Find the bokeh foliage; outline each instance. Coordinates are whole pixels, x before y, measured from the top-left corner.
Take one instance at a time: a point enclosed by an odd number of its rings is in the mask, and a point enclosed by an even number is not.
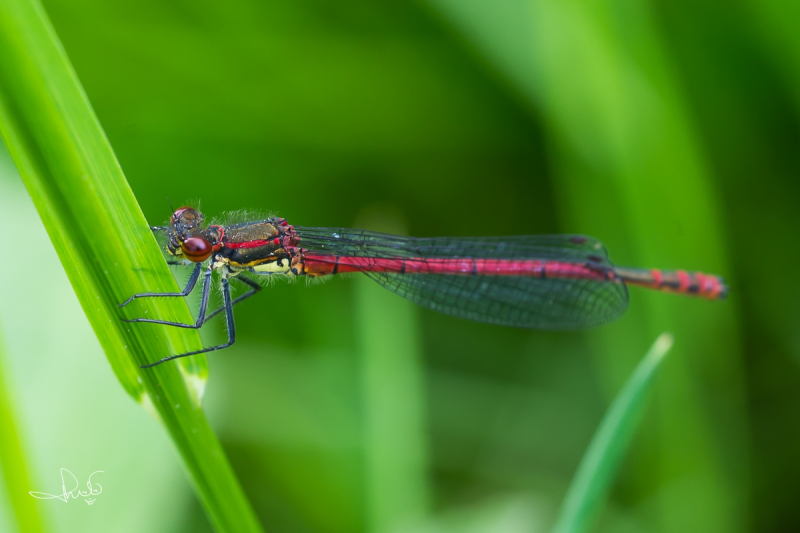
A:
[[[368,469],[364,428],[370,389],[364,375],[365,320],[381,313],[415,325],[425,387],[408,401],[424,410],[425,433],[411,432],[405,444],[427,458],[428,501],[396,505],[434,516],[432,530],[465,530],[468,524],[510,524],[509,532],[548,526],[601,414],[656,334],[667,329],[676,335],[675,351],[657,386],[657,398],[597,528],[601,531],[782,531],[800,528],[794,485],[800,470],[800,431],[792,422],[800,405],[800,289],[793,279],[798,252],[786,242],[798,233],[800,60],[796,9],[783,2],[626,2],[546,1],[373,3],[367,2],[115,2],[46,0],[44,4],[149,222],[163,223],[172,203],[198,198],[209,215],[240,208],[272,209],[296,224],[350,226],[363,211],[402,212],[411,235],[494,235],[571,231],[602,238],[617,263],[716,271],[732,280],[732,297],[720,304],[633,290],[630,312],[619,323],[585,334],[527,332],[474,324],[416,309],[409,312],[390,298],[369,303],[354,280],[337,280],[311,288],[278,284],[237,310],[239,346],[212,357],[207,405],[232,463],[262,521],[276,531],[362,531],[373,525],[372,484],[381,477]],[[187,532],[205,527],[199,508],[184,509]]]

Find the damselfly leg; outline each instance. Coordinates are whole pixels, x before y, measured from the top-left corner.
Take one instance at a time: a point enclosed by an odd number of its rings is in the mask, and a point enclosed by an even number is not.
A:
[[[185,289],[179,293],[140,293],[134,295],[118,306],[123,307],[135,299],[143,297],[186,297],[191,293],[195,286],[200,269],[195,267],[192,275],[195,280],[190,279]],[[219,314],[225,309],[223,305],[207,315],[199,326],[188,324],[139,318],[140,319],[121,319],[126,322],[143,322],[182,327],[193,329],[201,326]],[[232,305],[235,305],[252,296],[262,290],[261,285],[243,275],[231,278],[248,286],[250,290],[232,300]],[[174,261],[169,261],[168,264],[177,265],[182,265],[185,263]],[[203,312],[201,300],[201,312]]]
[[[226,312],[228,341],[226,343],[219,345],[181,354],[165,357],[156,362],[146,365],[141,365],[141,368],[149,368],[174,359],[205,353],[222,349],[229,347],[235,343],[235,326],[232,307],[233,303],[231,299],[229,282],[227,278],[221,279],[223,298],[223,308]],[[150,322],[160,323],[168,325],[172,325],[187,326],[182,324],[165,322],[149,321]],[[207,307],[207,292],[204,286],[204,295],[206,298],[205,304]],[[253,294],[258,291],[252,290]],[[205,309],[201,310],[204,314]]]
[[[199,278],[202,267],[201,263],[196,263],[189,279],[183,291],[175,293],[141,293],[133,295],[127,300],[119,305],[119,307],[124,307],[136,299],[144,297],[186,297],[192,292]],[[170,262],[168,263],[178,265],[183,264],[180,262]]]
[[[230,278],[250,286],[250,290],[234,299],[231,304],[233,306],[261,291],[262,287],[256,282],[242,275]],[[206,316],[204,323],[209,321],[212,318],[222,312],[226,307],[222,306]]]
[[[198,329],[211,319],[222,312],[226,311],[228,339],[226,343],[196,351],[166,357],[152,364],[142,366],[141,368],[148,368],[173,359],[209,352],[229,347],[235,342],[235,326],[233,322],[233,316],[232,307],[260,291],[262,287],[254,281],[241,275],[232,278],[247,286],[250,290],[232,300],[230,295],[229,278],[222,278],[223,305],[209,314],[207,312],[211,282],[211,276],[213,272],[209,265],[206,271],[203,282],[203,291],[197,321],[193,324],[141,318],[133,319],[121,319],[127,322],[138,322],[151,323],[191,329]],[[186,297],[192,292],[196,285],[201,269],[201,264],[197,263],[184,290],[178,293],[140,293],[133,296],[120,305],[121,308],[135,299],[143,297]],[[182,262],[169,262],[173,264],[185,264]]]
[[[152,323],[192,329],[197,329],[201,327],[205,321],[210,291],[211,283],[210,283],[213,270],[210,264],[205,271],[202,287],[202,293],[198,316],[194,324],[185,324],[185,323],[143,318],[127,319],[121,319],[126,322]],[[185,297],[189,295],[196,284],[201,268],[201,264],[197,263],[194,269],[191,277],[184,290],[179,293],[141,293],[133,296],[119,306],[123,306],[131,301],[139,297]]]

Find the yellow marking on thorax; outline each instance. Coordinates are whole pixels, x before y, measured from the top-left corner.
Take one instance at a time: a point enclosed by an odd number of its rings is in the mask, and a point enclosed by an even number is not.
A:
[[[252,272],[269,274],[278,273],[291,274],[291,263],[289,259],[284,256],[279,259],[277,256],[272,256],[260,259],[246,263],[239,263],[226,258],[220,258],[219,261],[215,262],[212,268],[216,269],[226,264],[231,272],[237,272],[246,271],[252,268]]]
[[[290,260],[286,257],[271,256],[269,257],[263,258],[246,263],[240,263],[228,260],[228,264],[233,267],[243,269],[252,268],[253,271],[261,273],[284,273],[290,271]]]
[[[288,273],[290,270],[290,264],[288,260],[284,259],[283,261],[274,260],[270,262],[259,264],[250,265],[255,272],[264,273]]]

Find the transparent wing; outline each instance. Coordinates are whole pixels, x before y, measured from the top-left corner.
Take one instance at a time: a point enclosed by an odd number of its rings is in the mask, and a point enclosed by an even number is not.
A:
[[[299,245],[317,261],[338,263],[346,256],[348,265],[364,273],[388,289],[422,306],[449,314],[473,320],[518,327],[546,329],[575,329],[600,325],[618,318],[627,309],[628,293],[624,284],[614,280],[559,277],[537,277],[529,275],[506,275],[437,273],[440,260],[477,259],[533,260],[584,265],[589,263],[595,268],[614,268],[603,245],[595,239],[578,235],[554,235],[484,238],[413,238],[349,229],[294,227],[301,238]],[[375,266],[382,259],[404,259],[414,273],[388,272]]]

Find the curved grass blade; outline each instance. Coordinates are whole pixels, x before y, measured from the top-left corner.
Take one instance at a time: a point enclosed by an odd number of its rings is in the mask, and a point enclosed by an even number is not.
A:
[[[0,131],[34,202],[80,302],[124,390],[157,413],[179,451],[199,497],[212,524],[220,531],[259,531],[256,519],[199,404],[207,372],[206,360],[200,356],[143,372],[137,367],[167,355],[201,347],[197,332],[152,328],[133,328],[122,322],[118,302],[141,290],[173,291],[177,288],[92,108],[41,5],[35,0],[4,0],[0,2]],[[161,300],[143,303],[131,312],[146,312],[174,320],[190,320],[189,308],[182,302]]]
[[[669,334],[665,333],[660,335],[635,370],[611,405],[594,436],[577,470],[563,503],[555,526],[551,533],[576,533],[586,531],[591,524],[611,486],[621,461],[635,431],[642,414],[653,379],[664,357],[673,344],[673,337]]]

